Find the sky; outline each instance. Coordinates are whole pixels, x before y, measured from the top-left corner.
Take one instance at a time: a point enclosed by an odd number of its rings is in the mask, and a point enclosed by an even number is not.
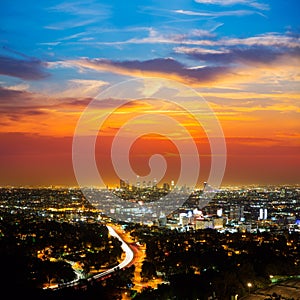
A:
[[[165,158],[167,169],[162,181],[177,180],[183,163],[176,142],[186,143],[185,129],[190,134],[199,154],[201,175],[196,179],[200,186],[211,170],[212,154],[210,140],[211,126],[203,111],[196,113],[200,101],[205,101],[221,126],[226,146],[226,168],[221,185],[272,184],[298,184],[300,177],[300,107],[300,35],[299,16],[300,4],[298,0],[182,0],[164,1],[152,0],[108,1],[88,0],[65,1],[1,0],[0,8],[0,185],[77,185],[72,158],[72,145],[79,121],[84,111],[98,98],[96,112],[110,117],[96,130],[95,160],[106,185],[113,186],[118,184],[120,176],[111,161],[111,148],[115,137],[122,128],[118,152],[121,156],[126,139],[138,135],[131,147],[129,160],[134,171],[140,176],[145,176],[150,172],[148,163],[150,155],[159,154]],[[182,94],[186,86],[198,101],[191,112],[184,111],[184,107],[193,105],[193,98],[179,106],[175,98]],[[162,92],[157,97],[161,82],[172,82],[179,87],[167,100]],[[130,80],[142,82],[141,90],[130,90]],[[138,91],[146,97],[150,95],[154,99],[133,101]],[[177,122],[179,126],[160,120],[162,115]],[[114,92],[106,98],[101,96],[109,88]],[[122,84],[128,90],[118,93],[118,84]],[[92,133],[87,130],[84,134],[86,138]],[[169,128],[166,132],[161,133],[162,128]],[[189,162],[192,175],[193,164]],[[132,127],[126,127],[132,121]]]

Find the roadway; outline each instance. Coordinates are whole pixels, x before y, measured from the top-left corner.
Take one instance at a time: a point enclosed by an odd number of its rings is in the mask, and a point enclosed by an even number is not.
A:
[[[117,238],[122,244],[121,247],[124,253],[125,253],[125,257],[124,260],[115,267],[98,274],[97,274],[92,277],[88,280],[94,279],[98,279],[113,272],[117,269],[122,269],[130,265],[134,258],[134,253],[130,247],[128,245],[120,236],[115,230],[115,229],[108,225],[107,226],[108,230],[110,235]]]
[[[107,270],[97,274],[87,279],[89,281],[98,280],[103,277],[107,276],[119,269],[122,269],[132,264],[134,259],[134,253],[130,247],[128,245],[120,236],[115,230],[114,228],[108,225],[107,226],[110,235],[116,238],[122,243],[121,247],[124,253],[125,253],[125,257],[123,261],[121,262],[116,266]],[[78,286],[81,282],[81,277],[80,279],[78,275],[75,280],[68,282],[63,283],[61,284],[57,284],[45,287],[43,288],[45,289],[49,289],[56,290],[61,289],[67,287],[73,287]]]
[[[113,226],[116,231],[132,250],[134,253],[134,257],[130,264],[127,266],[135,265],[134,277],[132,280],[134,285],[133,289],[137,291],[137,292],[141,292],[144,288],[150,287],[154,289],[160,284],[165,282],[160,278],[153,278],[145,282],[141,276],[141,271],[143,262],[146,258],[146,245],[141,245],[135,242],[135,241],[130,234],[130,232],[126,232],[122,229],[120,225],[113,225]]]

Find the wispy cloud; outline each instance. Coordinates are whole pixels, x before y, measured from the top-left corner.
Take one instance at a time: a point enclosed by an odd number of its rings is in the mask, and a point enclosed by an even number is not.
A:
[[[192,84],[200,84],[210,82],[227,73],[229,69],[224,66],[211,66],[194,69],[189,68],[177,61],[171,58],[158,58],[160,59],[155,59],[143,61],[114,61],[103,59],[83,59],[69,62],[69,65],[73,65],[82,68],[86,68],[94,70],[109,72],[128,76],[151,77],[160,77],[180,80],[181,81]]]
[[[237,17],[254,14],[258,14],[262,15],[261,13],[251,10],[241,10],[223,11],[219,11],[215,12],[209,11],[199,11],[181,10],[175,10],[174,12],[179,14],[191,16],[210,17],[215,17],[234,16],[239,16]]]
[[[100,3],[92,0],[87,0],[89,1],[73,1],[63,2],[49,8],[48,10],[54,12],[66,13],[69,14],[79,16],[97,16],[97,17],[101,16],[107,18],[110,14],[110,10],[109,6]]]
[[[225,6],[239,5],[243,5],[253,7],[262,10],[267,10],[269,9],[269,5],[258,1],[252,0],[195,0],[195,2],[203,4],[209,4]]]
[[[104,86],[108,85],[108,82],[106,82],[99,80],[77,79],[71,79],[65,85],[63,90],[59,90],[51,95],[56,97],[63,98],[71,98],[69,97],[77,98],[81,98],[94,97],[98,95],[101,90]]]
[[[84,31],[85,32],[82,32],[66,36],[62,38],[58,39],[58,41],[64,41],[76,39],[83,36],[87,35],[88,34]]]
[[[86,96],[82,97],[79,95],[75,97],[71,94],[62,94],[59,96],[48,94],[37,93],[24,90],[11,89],[4,87],[0,87],[0,107],[1,123],[0,132],[12,132],[16,131],[23,132],[33,132],[37,133],[42,132],[45,134],[51,133],[52,134],[59,130],[64,134],[72,134],[77,118],[81,112],[88,104],[91,99]]]
[[[177,47],[174,49],[176,53],[183,53],[194,59],[209,62],[221,64],[234,63],[238,62],[243,63],[269,64],[278,60],[283,57],[292,57],[296,58],[300,60],[300,49],[262,46],[253,46],[251,47],[232,47],[220,49],[193,48],[189,47]],[[290,61],[293,63],[295,61]]]
[[[299,36],[295,36],[287,35],[276,33],[272,32],[274,33],[267,33],[250,37],[244,38],[223,38],[214,44],[211,45],[222,45],[226,46],[243,45],[252,46],[256,45],[271,46],[285,47],[294,48],[298,48],[300,44],[300,38]]]
[[[2,116],[2,122],[4,122],[6,126],[13,124],[16,122],[20,122],[20,120],[25,119],[29,117],[36,117],[45,113],[40,109],[42,105],[38,100],[35,94],[24,90],[19,90],[13,89],[15,90],[0,87],[0,113]],[[6,128],[3,123],[2,128]]]
[[[273,32],[244,38],[226,37],[217,39],[210,31],[199,31],[199,35],[195,35],[195,30],[191,30],[188,34],[183,33],[173,34],[160,32],[154,29],[148,31],[149,32],[147,36],[139,38],[135,37],[130,39],[119,41],[103,41],[93,42],[93,44],[98,45],[116,46],[132,44],[159,44],[180,45],[201,46],[220,47],[239,46],[237,45],[246,46],[270,46],[290,48],[299,48],[300,42],[300,37],[297,35],[288,35],[276,33]]]
[[[101,20],[104,20],[110,17],[111,13],[109,6],[98,3],[92,0],[87,1],[79,1],[63,2],[47,9],[51,13],[58,13],[67,15],[67,18],[64,18],[64,21],[51,24],[44,26],[45,29],[60,30],[81,27],[89,25]]]
[[[85,58],[78,60],[70,60],[52,63],[48,63],[52,67],[58,67],[77,68],[81,71],[92,70],[134,77],[160,77],[178,80],[182,82],[196,86],[202,86],[205,84],[216,84],[229,82],[236,83],[246,83],[250,85],[255,83],[261,93],[263,89],[270,88],[270,84],[264,88],[257,83],[258,78],[264,84],[271,81],[278,89],[279,87],[276,81],[285,82],[289,81],[289,87],[292,88],[295,82],[300,79],[294,67],[300,65],[300,54],[298,37],[279,35],[273,33],[260,36],[256,36],[243,39],[235,38],[227,38],[217,39],[213,37],[210,39],[194,39],[195,44],[190,45],[184,37],[178,36],[172,41],[181,45],[173,48],[175,57],[163,58],[158,58],[147,60],[110,60],[102,58],[98,59],[91,59]],[[189,63],[181,63],[175,56],[185,54],[189,59]],[[155,31],[150,38],[159,39]]]
[[[81,18],[76,18],[78,19],[73,19],[66,21],[55,23],[48,25],[47,24],[44,28],[46,29],[57,30],[64,30],[73,28],[82,27],[94,23],[98,20],[97,18],[91,19],[82,20]]]

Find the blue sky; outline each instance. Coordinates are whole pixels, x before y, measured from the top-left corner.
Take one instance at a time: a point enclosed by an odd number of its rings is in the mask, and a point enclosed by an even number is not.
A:
[[[228,1],[129,1],[25,1],[9,1],[3,0],[0,5],[1,11],[1,45],[10,49],[44,60],[56,60],[82,57],[116,59],[148,59],[158,57],[174,56],[174,47],[190,39],[199,39],[218,40],[222,38],[247,38],[260,35],[275,34],[286,36],[288,32],[297,34],[299,30],[298,14],[299,10],[299,1],[294,0],[280,1]],[[2,49],[2,53],[8,55],[13,53]]]
[[[130,70],[135,69],[157,72],[168,73],[170,67],[177,76],[190,83],[202,77],[207,81],[226,74],[236,67],[253,64],[272,63],[285,55],[297,56],[299,51],[299,24],[298,20],[299,2],[295,0],[282,1],[238,0],[148,1],[100,1],[96,0],[80,1],[25,1],[5,1],[0,4],[1,17],[0,21],[1,45],[0,53],[3,57],[14,60],[17,66],[22,60],[29,72],[36,72],[35,76],[48,77],[48,82],[60,84],[73,78],[98,79],[99,68],[94,73],[96,63],[79,67],[74,61],[85,59],[90,60],[98,59],[107,60],[106,66],[102,66],[102,80],[112,83],[128,78],[128,73],[123,68]],[[23,68],[19,75],[13,76],[4,61],[1,66],[4,83],[15,85],[20,82],[27,70]],[[44,83],[30,81],[31,89],[44,89]],[[108,65],[119,64],[120,69],[110,72]],[[85,69],[84,75],[79,71]]]

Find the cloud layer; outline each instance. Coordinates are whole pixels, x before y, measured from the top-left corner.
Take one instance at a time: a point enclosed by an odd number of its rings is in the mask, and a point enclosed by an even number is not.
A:
[[[46,71],[47,64],[39,60],[35,59],[20,59],[12,57],[0,55],[0,74],[4,75],[11,76],[26,80],[36,80],[43,79],[49,76],[49,75]]]

